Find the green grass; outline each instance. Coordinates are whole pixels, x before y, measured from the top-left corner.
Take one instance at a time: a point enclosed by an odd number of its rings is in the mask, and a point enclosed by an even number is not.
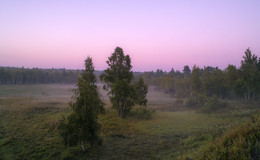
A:
[[[66,147],[62,144],[62,140],[58,133],[58,123],[62,116],[66,116],[69,112],[68,103],[72,94],[73,85],[23,85],[19,86],[0,86],[0,159],[74,159],[158,159],[182,159],[188,156],[192,157],[201,147],[222,134],[231,127],[248,120],[255,112],[255,108],[248,108],[245,110],[237,109],[228,113],[208,114],[201,114],[189,109],[184,108],[175,104],[175,99],[162,93],[155,91],[149,91],[148,98],[148,108],[152,108],[156,110],[151,119],[145,120],[138,119],[134,117],[128,117],[125,119],[118,118],[115,111],[109,108],[110,104],[106,104],[106,114],[99,117],[102,123],[101,134],[103,138],[103,144],[100,148],[91,150],[86,153],[82,153],[80,146]],[[100,90],[102,98],[107,102],[106,92]]]
[[[12,108],[8,109],[2,110],[0,115],[1,119],[0,124],[1,126],[2,138],[0,141],[1,154],[4,156],[4,159],[46,159],[55,158],[51,156],[53,155],[61,154],[61,150],[65,148],[62,144],[57,132],[51,128],[52,122],[58,121],[62,114],[61,109],[47,105],[39,107],[30,106],[26,106],[29,108],[23,108],[23,110],[12,110]],[[24,99],[19,99],[20,103],[22,100],[26,102],[30,100]]]
[[[201,147],[201,150],[196,154],[192,157],[193,159],[204,160],[216,160],[231,159],[242,160],[246,159],[251,160],[255,160],[260,159],[260,124],[260,119],[259,115],[256,115],[246,122],[238,126],[234,127],[231,128],[227,131],[221,136],[218,137],[218,138],[208,142],[205,146]]]

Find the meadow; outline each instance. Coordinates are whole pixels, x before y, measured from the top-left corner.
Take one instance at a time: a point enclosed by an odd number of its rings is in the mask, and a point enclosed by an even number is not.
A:
[[[185,105],[176,103],[176,99],[150,87],[147,97],[148,99],[148,104],[147,108],[154,111],[152,115],[149,119],[141,119],[134,116],[130,116],[124,119],[118,118],[115,110],[112,109],[105,91],[102,90],[99,84],[100,95],[105,103],[106,114],[100,116],[102,126],[101,131],[101,135],[103,139],[103,145],[99,148],[89,150],[83,153],[79,145],[70,147],[64,146],[58,131],[59,120],[70,113],[69,103],[70,99],[73,94],[72,89],[76,86],[61,84],[48,84],[44,85],[0,85],[0,159],[7,160],[24,159],[107,159],[185,159],[188,157],[192,157],[198,153],[204,145],[220,136],[228,129],[245,122],[253,116],[258,110],[253,107],[242,108],[240,103],[233,102],[229,110],[220,113],[204,114],[188,108]]]

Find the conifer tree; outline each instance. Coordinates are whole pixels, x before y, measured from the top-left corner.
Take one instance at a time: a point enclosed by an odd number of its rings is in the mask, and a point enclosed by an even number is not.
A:
[[[103,103],[100,99],[97,88],[95,84],[96,80],[94,73],[94,69],[92,60],[89,56],[85,61],[85,70],[81,74],[78,80],[76,89],[74,89],[74,95],[70,104],[72,112],[67,118],[62,120],[59,127],[60,131],[60,135],[61,135],[64,141],[65,145],[75,145],[80,143],[84,152],[86,150],[85,145],[87,145],[87,147],[91,147],[95,145],[101,145],[101,137],[99,136],[100,124],[98,118],[98,114],[104,112]]]

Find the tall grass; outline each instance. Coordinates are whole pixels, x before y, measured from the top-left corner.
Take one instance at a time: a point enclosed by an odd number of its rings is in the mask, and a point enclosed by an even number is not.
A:
[[[255,160],[260,159],[260,116],[255,116],[247,122],[241,125],[234,127],[226,132],[224,135],[219,137],[215,140],[209,143],[204,147],[202,149],[199,153],[200,154],[196,155],[194,159],[203,160],[228,160],[232,159],[241,160]]]
[[[156,91],[150,91],[148,99],[149,101],[147,108],[152,108],[157,111],[149,118],[139,118],[135,116],[130,116],[124,119],[119,119],[115,111],[111,109],[109,103],[107,103],[106,110],[106,114],[99,117],[102,125],[101,132],[104,141],[102,147],[96,149],[90,150],[86,153],[82,153],[80,146],[65,147],[58,133],[57,127],[62,116],[67,116],[71,110],[68,107],[68,103],[72,94],[70,90],[72,86],[57,86],[51,85],[39,86],[35,85],[28,88],[25,86],[20,86],[19,91],[12,93],[16,89],[11,86],[6,86],[0,92],[0,159],[6,160],[13,159],[106,159],[174,159],[190,157],[196,159],[195,154],[204,146],[209,145],[209,141],[213,141],[227,130],[248,120],[256,111],[255,107],[243,109],[238,109],[232,112],[204,114],[184,107],[180,104],[176,104],[176,100],[169,96]],[[106,99],[104,91],[102,92],[103,98]]]

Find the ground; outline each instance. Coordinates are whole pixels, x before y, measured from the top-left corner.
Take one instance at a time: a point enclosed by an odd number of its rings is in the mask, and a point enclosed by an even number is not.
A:
[[[101,133],[103,140],[103,144],[101,148],[89,150],[87,153],[82,153],[80,146],[66,147],[63,144],[57,128],[59,120],[64,116],[68,115],[70,111],[68,104],[73,93],[72,90],[76,86],[72,85],[53,84],[49,85],[6,85],[0,86],[0,159],[8,160],[17,159],[112,159],[186,159],[186,157],[192,157],[204,144],[220,135],[227,129],[243,122],[250,118],[255,112],[255,109],[239,109],[234,108],[226,112],[214,114],[203,114],[187,108],[183,105],[176,103],[174,98],[159,91],[156,91],[150,88],[148,94],[148,108],[155,110],[150,119],[142,120],[135,117],[129,117],[125,119],[118,118],[115,111],[111,109],[106,92],[101,89],[101,85],[99,85],[99,90],[102,98],[105,102],[106,114],[100,116],[102,126]]]

